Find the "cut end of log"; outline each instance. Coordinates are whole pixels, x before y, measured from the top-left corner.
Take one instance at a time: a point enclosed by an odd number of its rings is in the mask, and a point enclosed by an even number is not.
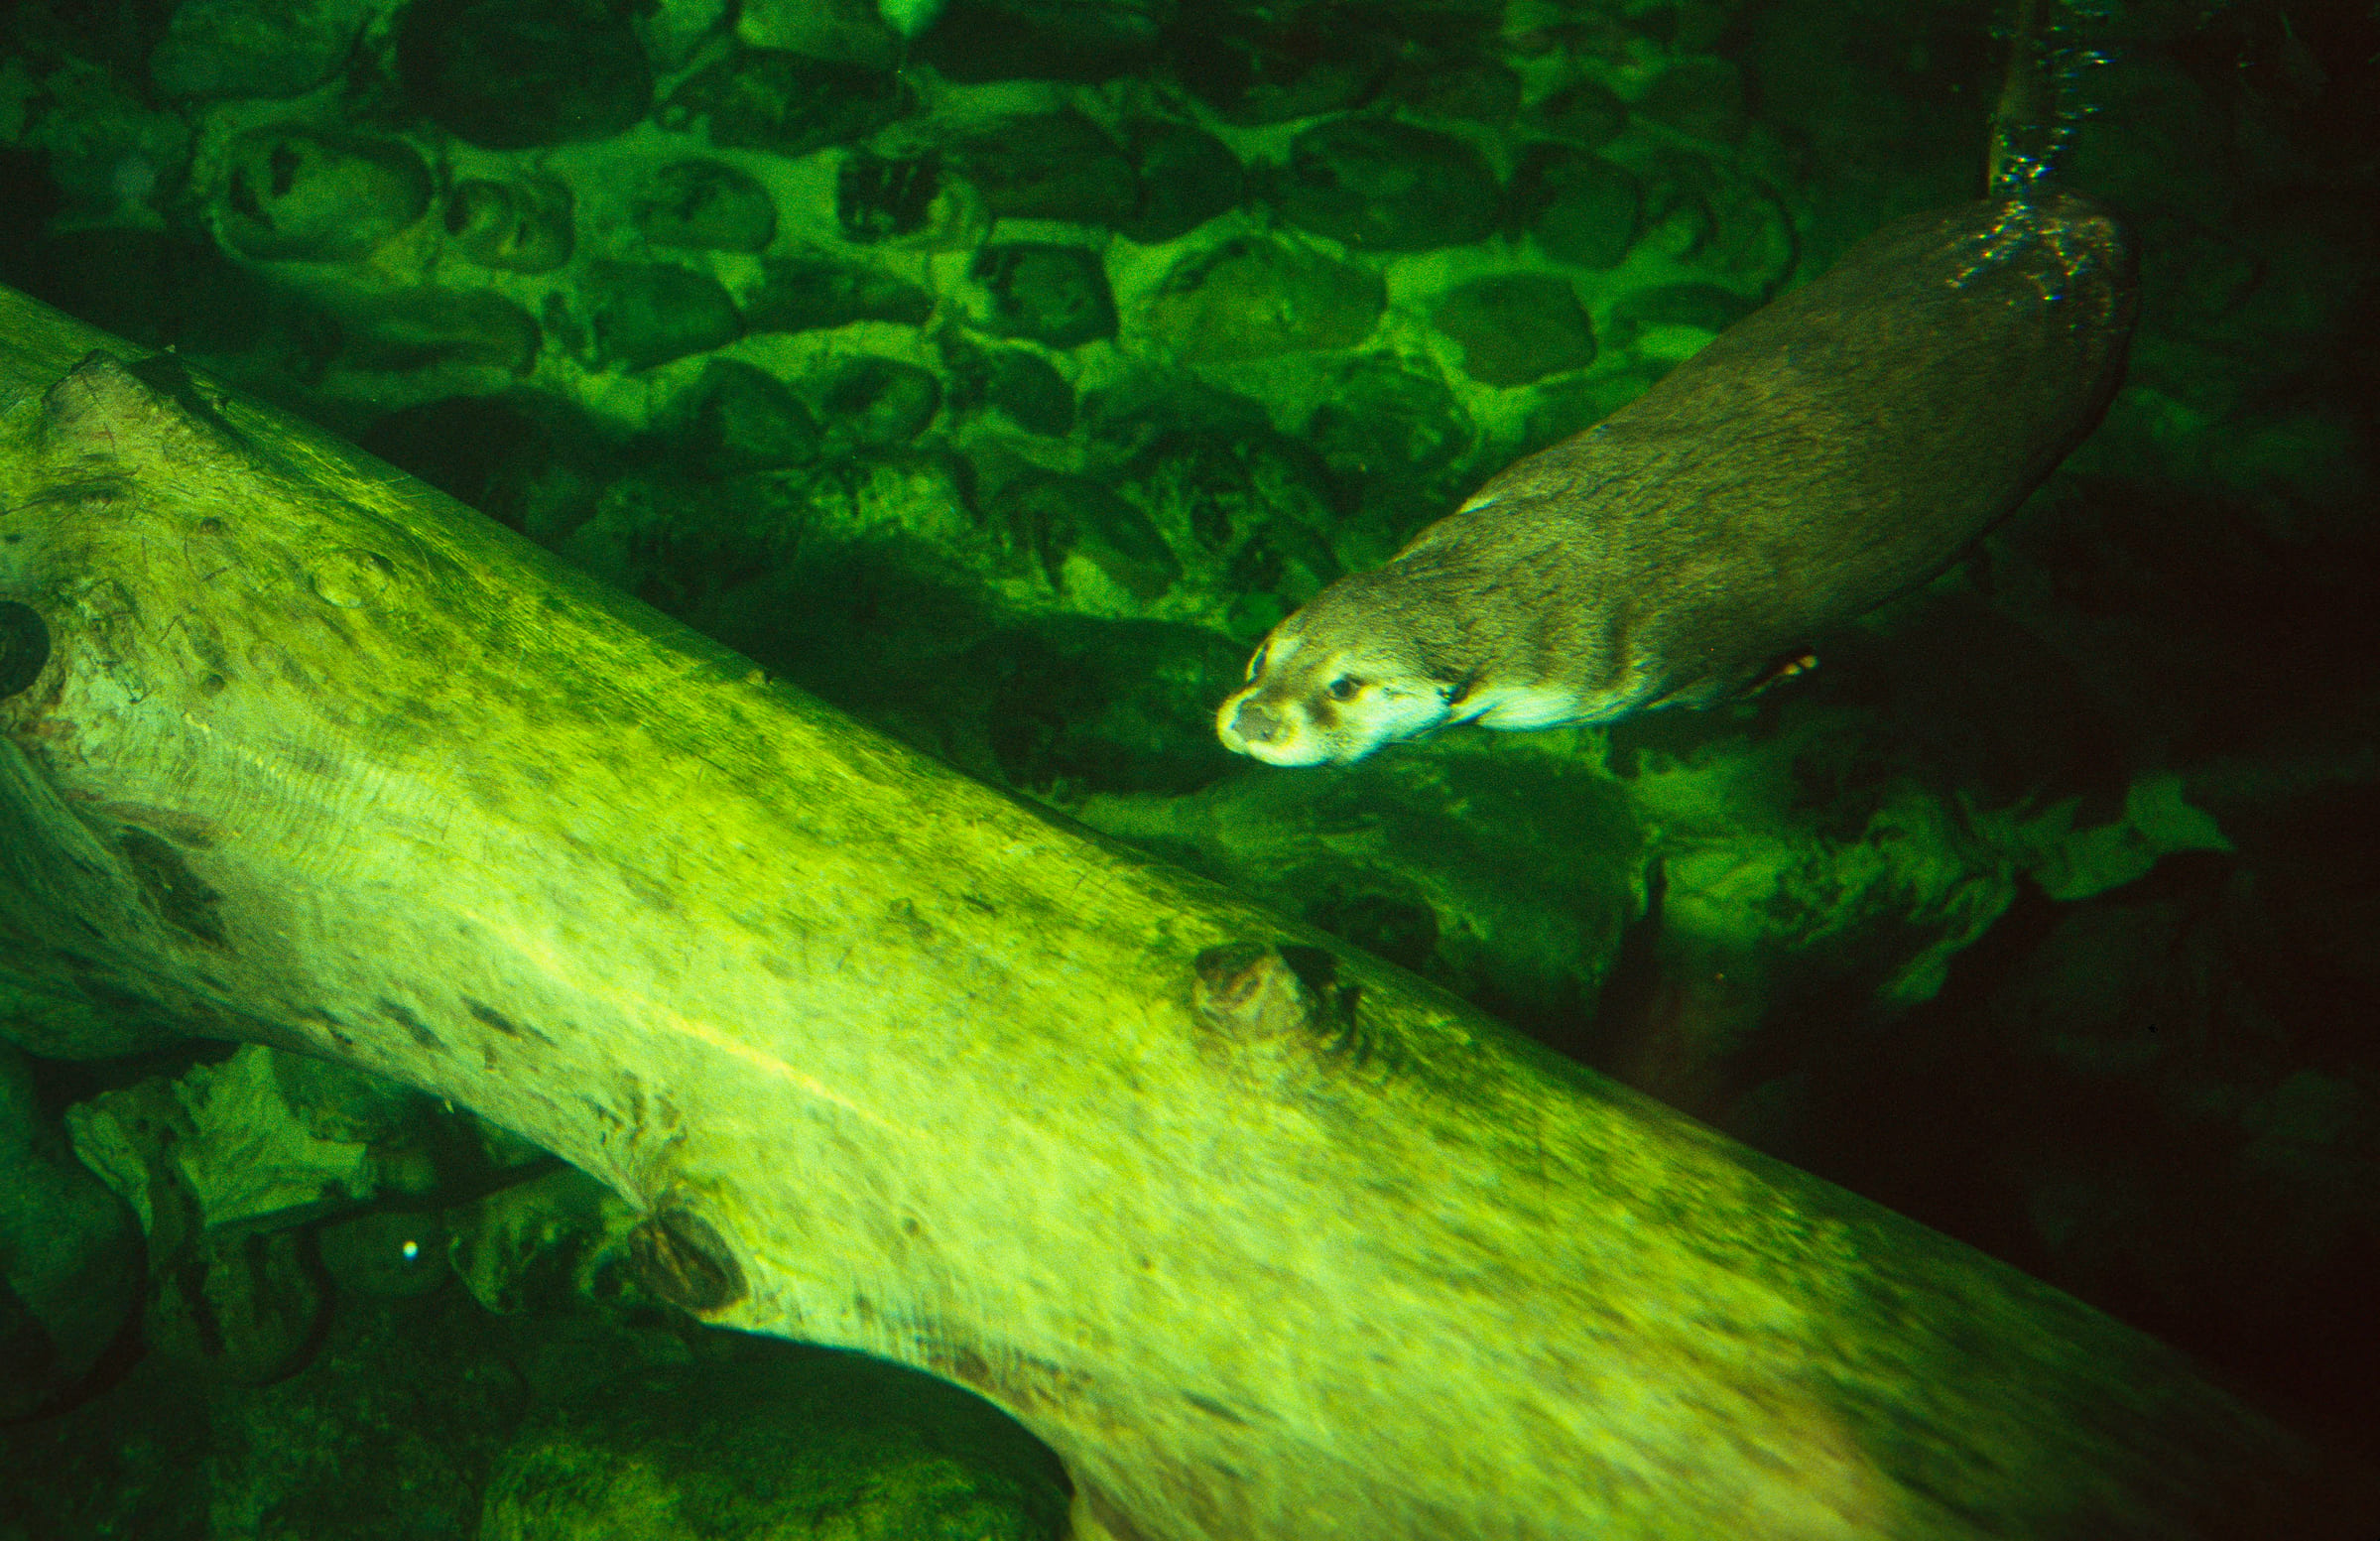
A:
[[[718,1312],[742,1299],[747,1291],[740,1266],[721,1235],[705,1220],[684,1208],[672,1206],[659,1210],[634,1227],[629,1236],[630,1258],[640,1283],[655,1295],[699,1316]]]

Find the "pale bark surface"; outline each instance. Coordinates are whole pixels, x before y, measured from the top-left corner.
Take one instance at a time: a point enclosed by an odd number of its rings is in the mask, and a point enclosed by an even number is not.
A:
[[[1138,1541],[1449,1541],[1494,1538],[2361,1535],[2364,1492],[2320,1494],[2311,1457],[2159,1346],[2037,1282],[1544,1054],[1418,981],[1200,881],[1112,846],[881,738],[419,484],[279,415],[205,388],[187,403],[83,352],[124,346],[0,290],[0,622],[21,686],[0,701],[0,962],[38,986],[136,995],[208,1030],[332,1054],[452,1098],[558,1152],[655,1214],[649,1251],[714,1322],[879,1352],[964,1381],[1016,1414],[1065,1459],[1086,1519]]]

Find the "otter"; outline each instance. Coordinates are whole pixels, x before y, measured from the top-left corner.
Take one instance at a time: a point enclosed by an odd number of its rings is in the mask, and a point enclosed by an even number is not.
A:
[[[1614,416],[1502,471],[1377,570],[1343,577],[1270,631],[1215,719],[1224,746],[1280,766],[1353,761],[1390,742],[1462,721],[1503,729],[1600,722],[1665,705],[1708,706],[1807,666],[1813,639],[1935,576],[2022,501],[2095,426],[2119,384],[2138,304],[2134,255],[2123,225],[2099,203],[2042,186],[2059,123],[2027,133],[2009,114],[2033,109],[2041,67],[2021,37],[1986,179],[1994,196],[1898,220],[1857,243],[1825,275],[1747,316]]]

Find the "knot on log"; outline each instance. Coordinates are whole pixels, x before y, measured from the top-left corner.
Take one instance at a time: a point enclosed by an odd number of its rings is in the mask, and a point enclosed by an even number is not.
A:
[[[628,1238],[630,1259],[638,1279],[653,1294],[697,1315],[716,1312],[745,1297],[746,1289],[740,1266],[720,1235],[707,1221],[680,1206],[663,1207],[632,1229]]]
[[[1220,1038],[1235,1043],[1254,1044],[1313,1032],[1318,1017],[1317,1001],[1279,948],[1263,944],[1244,942],[1219,945],[1200,952],[1194,961],[1193,1009],[1199,1023]]]
[[[50,630],[40,613],[27,604],[11,600],[0,600],[0,701],[29,690],[49,660],[51,649]]]
[[[1229,1049],[1244,1071],[1269,1066],[1275,1074],[1293,1065],[1362,1057],[1356,1012],[1357,987],[1339,981],[1337,960],[1321,949],[1297,944],[1227,943],[1204,950],[1193,960],[1192,1012],[1210,1047]]]

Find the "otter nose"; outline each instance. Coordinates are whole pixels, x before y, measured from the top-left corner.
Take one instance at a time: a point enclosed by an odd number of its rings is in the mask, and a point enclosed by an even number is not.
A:
[[[1273,708],[1253,701],[1241,703],[1231,719],[1231,732],[1247,743],[1269,743],[1280,736],[1284,725],[1282,717]]]

